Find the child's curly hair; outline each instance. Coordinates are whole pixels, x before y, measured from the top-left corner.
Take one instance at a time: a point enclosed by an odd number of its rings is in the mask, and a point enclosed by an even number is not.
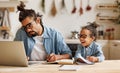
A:
[[[82,29],[86,29],[90,31],[91,32],[90,36],[92,37],[93,35],[95,38],[94,42],[95,40],[96,42],[97,34],[97,30],[96,29],[99,25],[95,22],[92,23],[88,22],[89,25],[82,27]]]

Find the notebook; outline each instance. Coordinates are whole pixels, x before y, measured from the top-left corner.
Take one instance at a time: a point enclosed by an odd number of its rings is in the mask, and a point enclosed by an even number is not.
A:
[[[0,41],[0,65],[15,66],[21,66],[25,67],[28,66],[28,61],[26,56],[23,42],[19,41]]]
[[[46,62],[46,64],[61,64],[68,65],[72,65],[74,62],[74,60],[70,59],[60,59],[62,60],[57,60],[53,62]]]
[[[78,53],[79,58],[83,60],[86,64],[93,65],[95,63],[90,61],[89,60],[85,59],[79,54]],[[82,64],[78,62],[77,62],[77,64]]]

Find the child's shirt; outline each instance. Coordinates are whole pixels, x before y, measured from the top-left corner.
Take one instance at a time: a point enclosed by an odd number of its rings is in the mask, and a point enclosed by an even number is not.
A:
[[[84,58],[86,58],[88,56],[93,56],[98,57],[99,61],[100,62],[104,61],[105,58],[102,51],[102,47],[98,44],[94,42],[93,42],[90,44],[91,45],[86,48],[80,44],[79,44],[75,55],[75,59],[79,58],[79,54]]]

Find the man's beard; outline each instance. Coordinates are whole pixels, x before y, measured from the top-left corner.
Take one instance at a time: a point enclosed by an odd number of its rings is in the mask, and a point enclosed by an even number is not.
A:
[[[29,31],[31,32],[27,32],[27,35],[30,37],[34,37],[38,35],[38,33],[34,31]],[[34,34],[31,34],[32,33]]]

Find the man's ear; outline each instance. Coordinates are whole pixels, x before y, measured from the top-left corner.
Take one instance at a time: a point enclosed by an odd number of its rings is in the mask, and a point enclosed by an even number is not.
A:
[[[37,17],[36,19],[36,23],[40,23],[40,17]]]

